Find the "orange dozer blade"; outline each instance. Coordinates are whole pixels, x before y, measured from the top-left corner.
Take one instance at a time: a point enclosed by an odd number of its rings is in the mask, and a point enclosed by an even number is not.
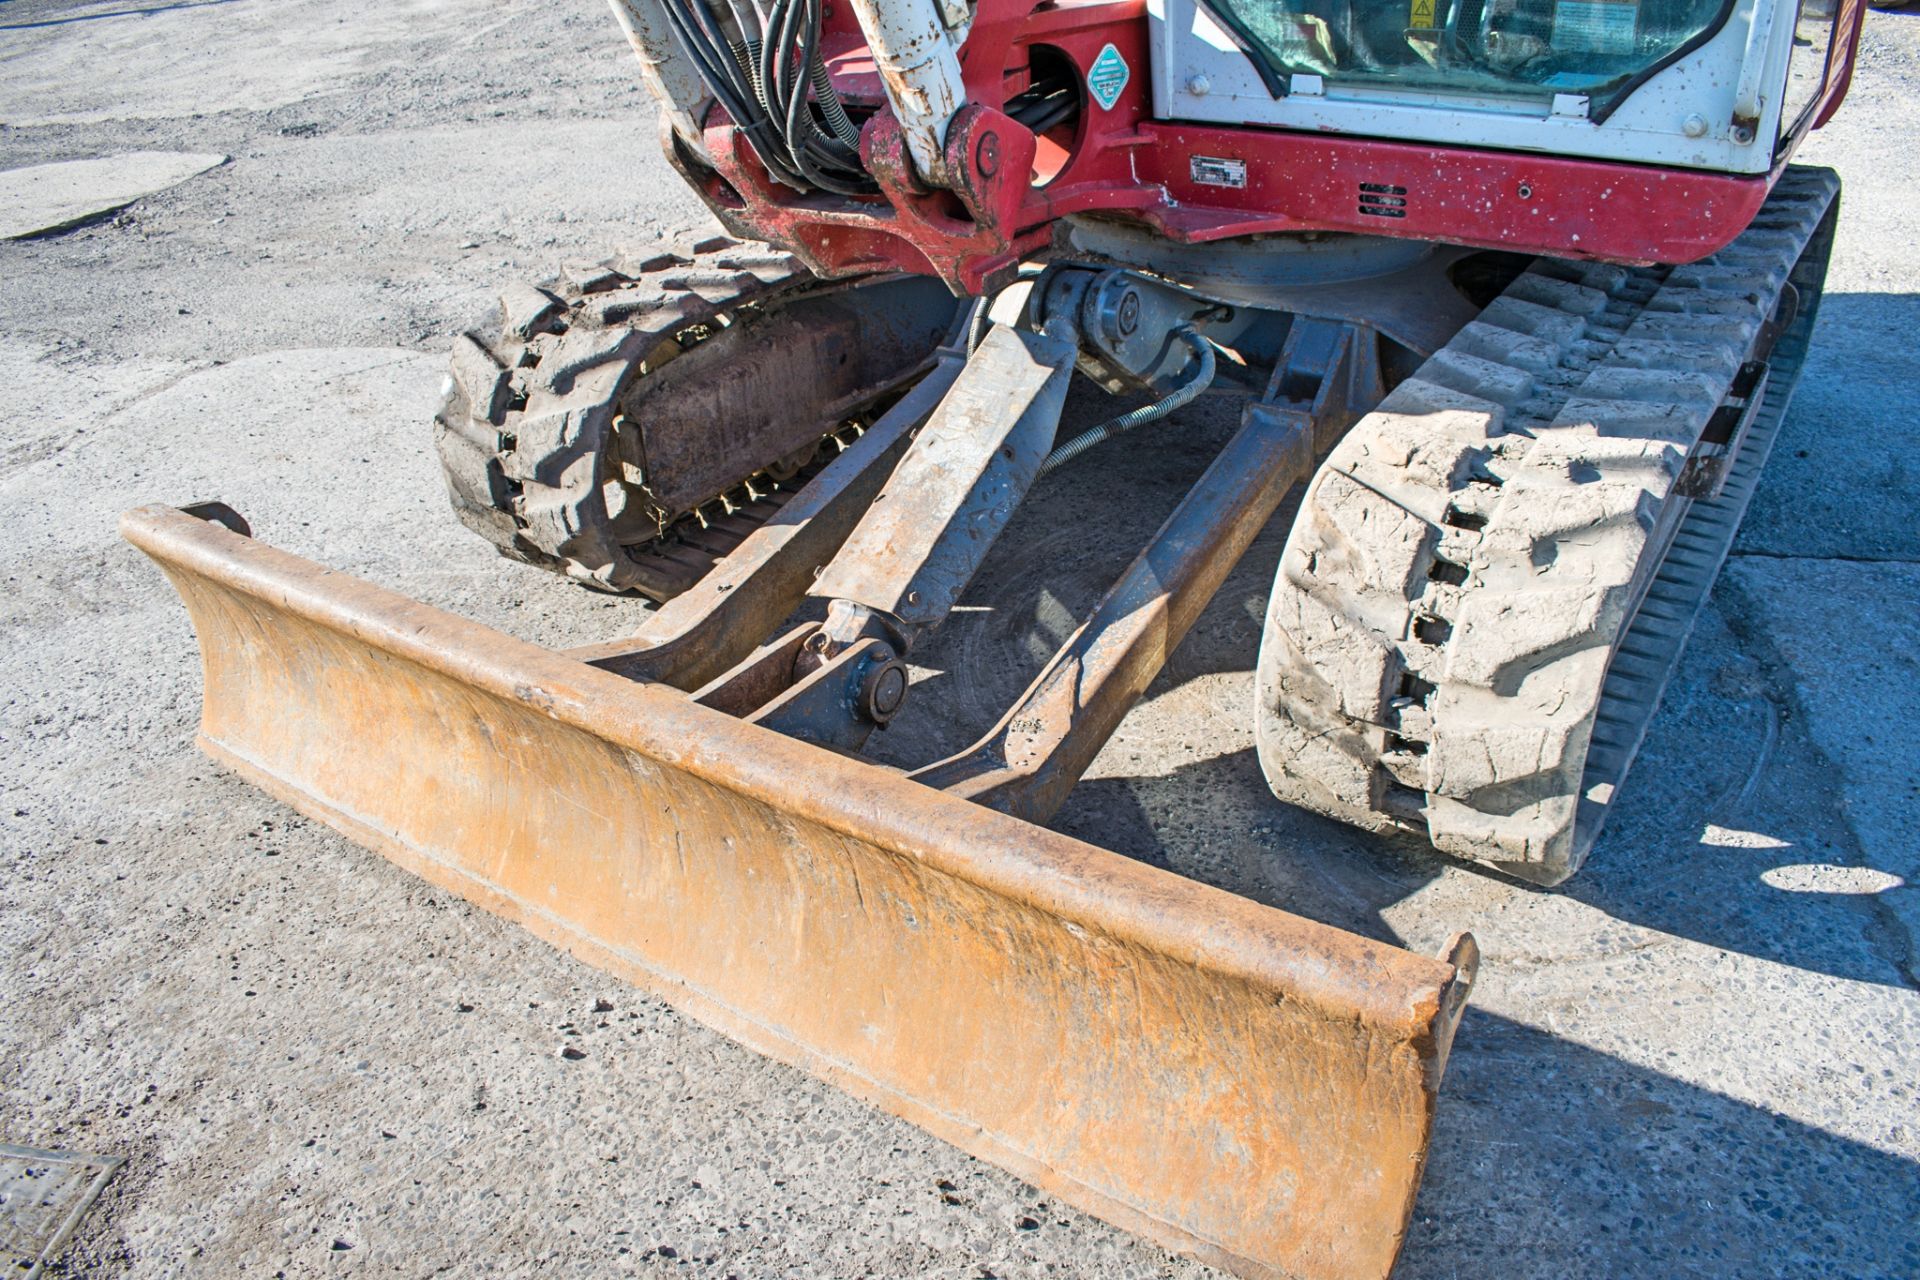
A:
[[[807,1069],[1108,1221],[1246,1276],[1385,1276],[1404,1238],[1431,1132],[1438,1084],[1475,965],[1470,938],[1434,960],[1256,904],[702,707],[666,685],[636,682],[332,571],[168,507],[144,507],[123,517],[123,534],[163,567],[187,605],[202,648],[206,688],[200,745],[215,758],[294,807],[436,883],[509,918],[763,1053]]]

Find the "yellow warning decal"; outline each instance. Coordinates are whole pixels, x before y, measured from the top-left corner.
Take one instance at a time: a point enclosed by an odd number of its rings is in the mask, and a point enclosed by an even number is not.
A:
[[[1416,29],[1432,29],[1435,25],[1435,0],[1411,0],[1409,26]]]

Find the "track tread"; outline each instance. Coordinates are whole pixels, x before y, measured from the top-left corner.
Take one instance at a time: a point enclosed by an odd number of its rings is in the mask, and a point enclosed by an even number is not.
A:
[[[1643,728],[1609,736],[1600,709],[1609,680],[1638,681],[1656,697],[1694,615],[1684,600],[1648,592],[1665,562],[1717,566],[1739,512],[1701,511],[1720,520],[1713,539],[1681,532],[1690,506],[1673,485],[1838,189],[1829,171],[1790,169],[1749,231],[1706,261],[1663,270],[1539,260],[1348,434],[1313,479],[1280,562],[1256,675],[1259,758],[1278,797],[1367,829],[1415,831],[1444,851],[1552,884],[1578,868],[1605,809],[1581,802],[1590,755],[1622,776]]]
[[[608,509],[601,466],[623,390],[651,362],[678,354],[676,336],[741,306],[810,285],[816,279],[789,254],[724,237],[703,237],[627,262],[568,265],[552,288],[515,281],[502,291],[500,334],[490,341],[470,332],[457,338],[435,435],[457,516],[509,557],[558,571],[600,589],[670,597],[697,580],[711,559],[659,551],[635,553],[633,536]]]

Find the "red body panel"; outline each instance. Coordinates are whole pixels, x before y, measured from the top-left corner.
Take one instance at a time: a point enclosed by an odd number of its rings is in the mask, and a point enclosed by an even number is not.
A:
[[[669,141],[670,155],[732,232],[787,246],[823,276],[897,269],[939,276],[958,292],[980,293],[1049,240],[1052,220],[1071,214],[1104,213],[1140,222],[1177,241],[1192,242],[1263,233],[1332,231],[1403,237],[1493,249],[1630,263],[1689,262],[1720,249],[1747,226],[1805,128],[1790,136],[1770,174],[1748,176],[1335,135],[1151,121],[1144,0],[1077,0],[1036,6],[1032,0],[981,0],[961,56],[969,103],[951,124],[945,153],[953,190],[927,191],[917,179],[857,29],[841,5],[829,4],[826,23],[833,79],[848,102],[878,106],[862,133],[862,153],[883,194],[870,200],[798,192],[774,182],[725,114],[714,107],[704,138],[713,169],[695,163]],[[1068,59],[1081,76],[1110,42],[1136,71],[1111,111],[1085,101],[1071,135],[1039,139],[998,108],[1028,85],[1029,49],[1047,47]],[[1808,118],[1810,128],[1830,117],[1849,81],[1865,0],[1842,0],[1825,90]],[[1244,163],[1244,186],[1211,185],[1195,178],[1195,157]],[[1035,184],[1036,156],[1052,180]]]

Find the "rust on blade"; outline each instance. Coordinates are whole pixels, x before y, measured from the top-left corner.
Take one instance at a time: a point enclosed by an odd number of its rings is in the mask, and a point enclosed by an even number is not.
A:
[[[1250,902],[726,716],[666,686],[633,681],[463,620],[165,507],[145,507],[123,517],[123,533],[163,567],[186,602],[202,647],[206,684],[201,742],[210,753],[271,792],[398,862],[657,994],[755,1049],[806,1068],[1111,1222],[1249,1276],[1385,1276],[1404,1236],[1430,1135],[1436,1090],[1473,968],[1469,942],[1446,960],[1423,957]]]

